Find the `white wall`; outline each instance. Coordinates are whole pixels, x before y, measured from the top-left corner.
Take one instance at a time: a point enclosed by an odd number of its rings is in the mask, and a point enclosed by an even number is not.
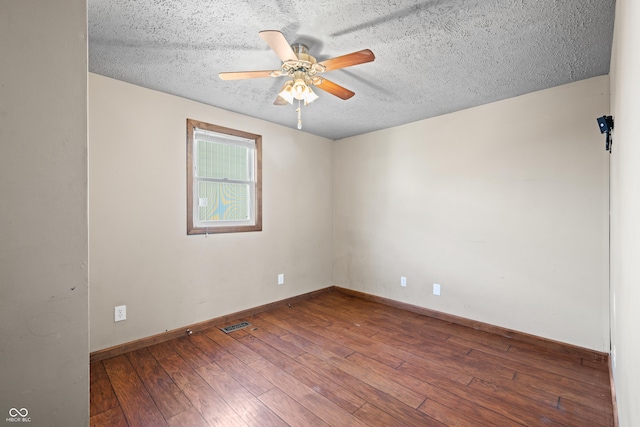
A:
[[[334,156],[334,280],[337,285],[600,351],[608,351],[608,156],[595,119],[609,111],[608,76],[603,76],[403,126],[336,141]],[[432,283],[442,284],[442,297],[432,296]],[[407,276],[407,288],[400,287],[400,276]]]
[[[0,1],[0,423],[11,417],[10,408],[26,409],[30,423],[15,422],[15,425],[60,426],[82,426],[89,425],[87,237],[87,104],[86,3],[78,0],[44,1]]]
[[[611,74],[611,110],[615,123],[613,134],[614,143],[611,158],[611,302],[612,343],[614,351],[614,373],[621,427],[640,425],[640,365],[637,358],[640,353],[640,335],[637,330],[640,323],[640,116],[640,3],[632,0],[617,0]]]
[[[302,132],[96,75],[89,74],[90,277],[91,351],[97,350],[326,287],[331,285],[332,239],[332,141]],[[193,119],[263,135],[263,231],[203,236],[186,234],[186,118]],[[114,323],[114,306],[127,305],[127,321]],[[277,273],[285,273],[285,285],[277,286]]]

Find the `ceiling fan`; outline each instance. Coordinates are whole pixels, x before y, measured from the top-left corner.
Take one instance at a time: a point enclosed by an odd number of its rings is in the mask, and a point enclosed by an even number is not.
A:
[[[289,44],[282,33],[276,30],[259,31],[259,36],[266,42],[282,61],[281,69],[277,70],[245,71],[235,72],[220,72],[219,77],[223,80],[234,80],[270,77],[280,77],[284,76],[288,78],[275,100],[274,105],[280,105],[293,104],[294,99],[307,105],[319,97],[311,89],[312,85],[344,100],[351,98],[356,93],[318,75],[325,72],[374,61],[375,57],[371,50],[366,49],[319,62],[309,54],[307,46],[301,43]],[[298,129],[301,129],[300,109],[298,106]]]

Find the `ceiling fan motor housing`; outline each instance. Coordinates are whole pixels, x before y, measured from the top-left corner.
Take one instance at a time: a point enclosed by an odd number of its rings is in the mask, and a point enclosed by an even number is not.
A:
[[[297,73],[301,72],[305,74],[305,80],[307,84],[311,84],[313,76],[317,74],[325,71],[325,67],[317,63],[317,59],[310,55],[309,55],[307,46],[301,43],[295,43],[290,46],[296,55],[297,60],[292,60],[284,61],[282,65],[282,74],[291,76],[295,78]]]

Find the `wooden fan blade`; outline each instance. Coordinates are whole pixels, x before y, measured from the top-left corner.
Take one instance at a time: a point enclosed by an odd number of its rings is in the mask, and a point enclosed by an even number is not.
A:
[[[285,99],[278,95],[275,100],[273,104],[276,105],[287,105],[289,104]]]
[[[259,36],[265,41],[278,56],[283,62],[291,60],[297,60],[298,58],[289,44],[286,40],[284,36],[280,31],[274,30],[267,30],[259,32]]]
[[[355,95],[355,93],[335,83],[323,78],[320,84],[315,84],[315,86],[323,90],[344,100],[348,99]]]
[[[360,64],[374,61],[375,57],[372,51],[368,49],[365,49],[360,51],[333,58],[320,62],[319,64],[324,66],[327,71],[348,67]]]
[[[219,75],[220,79],[225,80],[234,80],[245,79],[258,78],[271,77],[271,73],[279,71],[280,70],[263,70],[259,71],[251,71],[229,72],[220,72]]]

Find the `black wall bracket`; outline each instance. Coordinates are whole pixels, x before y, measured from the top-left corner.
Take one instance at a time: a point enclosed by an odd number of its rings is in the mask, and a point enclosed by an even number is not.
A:
[[[601,133],[606,133],[606,143],[605,147],[607,151],[611,152],[612,145],[611,136],[611,132],[614,127],[614,122],[612,116],[601,116],[597,120]]]

